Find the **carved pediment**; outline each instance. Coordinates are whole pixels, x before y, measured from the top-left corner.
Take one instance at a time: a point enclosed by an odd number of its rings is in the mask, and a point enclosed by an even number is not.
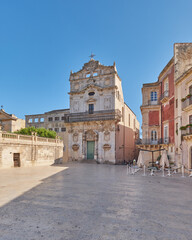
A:
[[[89,62],[84,64],[83,69],[84,70],[91,72],[93,72],[98,68],[100,64],[99,61],[95,61],[94,59],[91,59]]]
[[[109,144],[104,144],[103,147],[104,150],[110,150],[111,149],[111,145]]]
[[[87,100],[87,103],[96,102],[96,99],[92,98],[91,98]]]
[[[98,135],[95,131],[91,130],[89,130],[85,132],[85,140],[88,141],[97,141],[98,139]]]

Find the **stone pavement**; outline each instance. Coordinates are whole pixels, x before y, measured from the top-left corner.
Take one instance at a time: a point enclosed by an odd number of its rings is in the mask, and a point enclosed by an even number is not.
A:
[[[121,166],[90,164],[77,164],[66,164],[67,169],[61,171],[56,174],[45,179],[40,184],[21,195],[0,208],[0,240],[38,240],[42,239],[61,240],[135,240],[139,239],[152,240],[192,240],[192,179],[179,177],[163,178],[159,176],[152,176],[143,177],[141,172],[134,176],[130,175],[126,176],[126,166]],[[32,177],[30,174],[26,180]],[[43,174],[44,171],[38,173]]]
[[[10,201],[19,196],[25,192],[38,185],[42,182],[43,179],[55,174],[67,168],[65,167],[61,167],[63,168],[56,166],[39,166],[35,167],[28,167],[14,168],[0,169],[0,207]]]

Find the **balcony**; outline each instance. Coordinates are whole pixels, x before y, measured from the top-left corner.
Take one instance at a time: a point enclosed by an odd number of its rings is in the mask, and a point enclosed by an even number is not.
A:
[[[166,92],[165,90],[161,96],[161,101],[162,103],[166,102],[169,98],[169,92],[167,89]]]
[[[185,97],[187,98],[182,98],[182,110],[184,111],[188,111],[192,109],[192,96],[187,97],[189,96]]]
[[[160,105],[160,103],[159,99],[157,100],[155,100],[151,101],[153,100],[148,100],[148,102],[144,103],[143,104],[141,107],[149,106],[153,106]]]
[[[137,142],[138,145],[152,145],[165,144],[169,144],[170,140],[170,138],[168,137],[166,138],[160,138],[156,140],[148,139],[142,139],[142,141],[141,142]]]
[[[181,135],[183,136],[188,135],[192,135],[192,126],[187,126],[189,125],[185,126],[182,126],[181,129]]]
[[[65,114],[65,120],[63,120],[67,123],[79,122],[94,121],[114,120],[120,121],[121,119],[121,114],[120,110],[116,109],[117,110],[108,110],[98,111],[94,111],[90,113],[89,111],[77,113]]]

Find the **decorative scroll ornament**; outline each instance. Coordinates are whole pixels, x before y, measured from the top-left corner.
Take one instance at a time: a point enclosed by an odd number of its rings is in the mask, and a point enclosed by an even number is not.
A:
[[[78,151],[79,149],[79,145],[77,144],[73,144],[72,147],[73,151]]]

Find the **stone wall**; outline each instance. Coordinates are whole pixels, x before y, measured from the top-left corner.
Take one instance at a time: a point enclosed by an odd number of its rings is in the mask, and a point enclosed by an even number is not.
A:
[[[48,165],[52,164],[56,161],[62,161],[63,157],[63,141],[57,139],[53,139],[43,138],[35,136],[31,136],[19,135],[0,131],[0,168],[14,167],[14,158],[15,154],[19,154],[20,162],[19,166],[21,166]]]
[[[174,46],[174,57],[175,71],[174,76],[176,82],[180,76],[181,77],[187,70],[189,70],[192,66],[192,43],[176,43]]]

